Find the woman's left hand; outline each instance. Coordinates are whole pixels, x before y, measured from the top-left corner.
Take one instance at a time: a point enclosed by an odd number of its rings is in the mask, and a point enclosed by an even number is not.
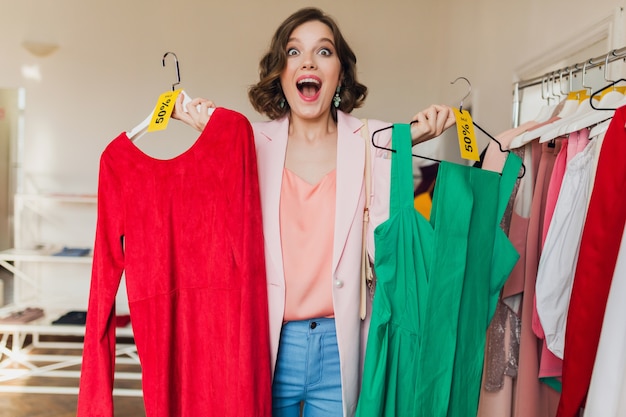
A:
[[[211,101],[201,98],[193,98],[186,106],[183,104],[185,98],[183,94],[179,94],[174,107],[171,118],[180,120],[201,132],[203,131],[210,117],[209,108],[216,108],[215,104]]]
[[[441,105],[432,105],[415,115],[412,120],[417,123],[411,123],[411,130],[413,145],[429,140],[442,134],[445,130],[454,125],[456,122],[453,110],[449,106]]]

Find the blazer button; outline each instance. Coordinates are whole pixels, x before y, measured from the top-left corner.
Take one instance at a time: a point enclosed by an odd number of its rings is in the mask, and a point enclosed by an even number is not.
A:
[[[344,284],[342,280],[336,279],[334,282],[335,286],[338,288],[342,288]]]

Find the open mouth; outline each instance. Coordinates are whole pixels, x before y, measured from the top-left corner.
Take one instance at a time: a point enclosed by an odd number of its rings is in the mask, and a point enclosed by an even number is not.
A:
[[[303,98],[307,100],[314,100],[319,94],[321,87],[321,81],[315,77],[303,77],[297,81],[296,85],[298,90]]]

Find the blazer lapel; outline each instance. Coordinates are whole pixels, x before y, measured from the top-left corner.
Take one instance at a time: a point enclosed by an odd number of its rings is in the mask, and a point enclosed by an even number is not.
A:
[[[338,124],[336,197],[334,246],[332,270],[334,274],[345,247],[350,230],[353,226],[354,219],[361,216],[357,211],[362,206],[360,197],[363,187],[365,155],[365,142],[360,133],[360,129],[363,125],[362,121],[345,113],[338,111]]]
[[[279,276],[284,277],[280,230],[280,195],[288,135],[288,117],[277,120],[258,124],[258,131],[262,138],[256,141],[257,151],[257,160],[259,171],[259,183],[262,191],[262,208],[266,248],[275,267],[280,272]]]

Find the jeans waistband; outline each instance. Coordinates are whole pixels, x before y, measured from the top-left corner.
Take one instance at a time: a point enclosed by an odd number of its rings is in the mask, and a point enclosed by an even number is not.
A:
[[[336,331],[335,326],[335,318],[316,318],[314,319],[291,321],[287,322],[283,324],[283,331],[287,331],[301,333],[333,333]]]

